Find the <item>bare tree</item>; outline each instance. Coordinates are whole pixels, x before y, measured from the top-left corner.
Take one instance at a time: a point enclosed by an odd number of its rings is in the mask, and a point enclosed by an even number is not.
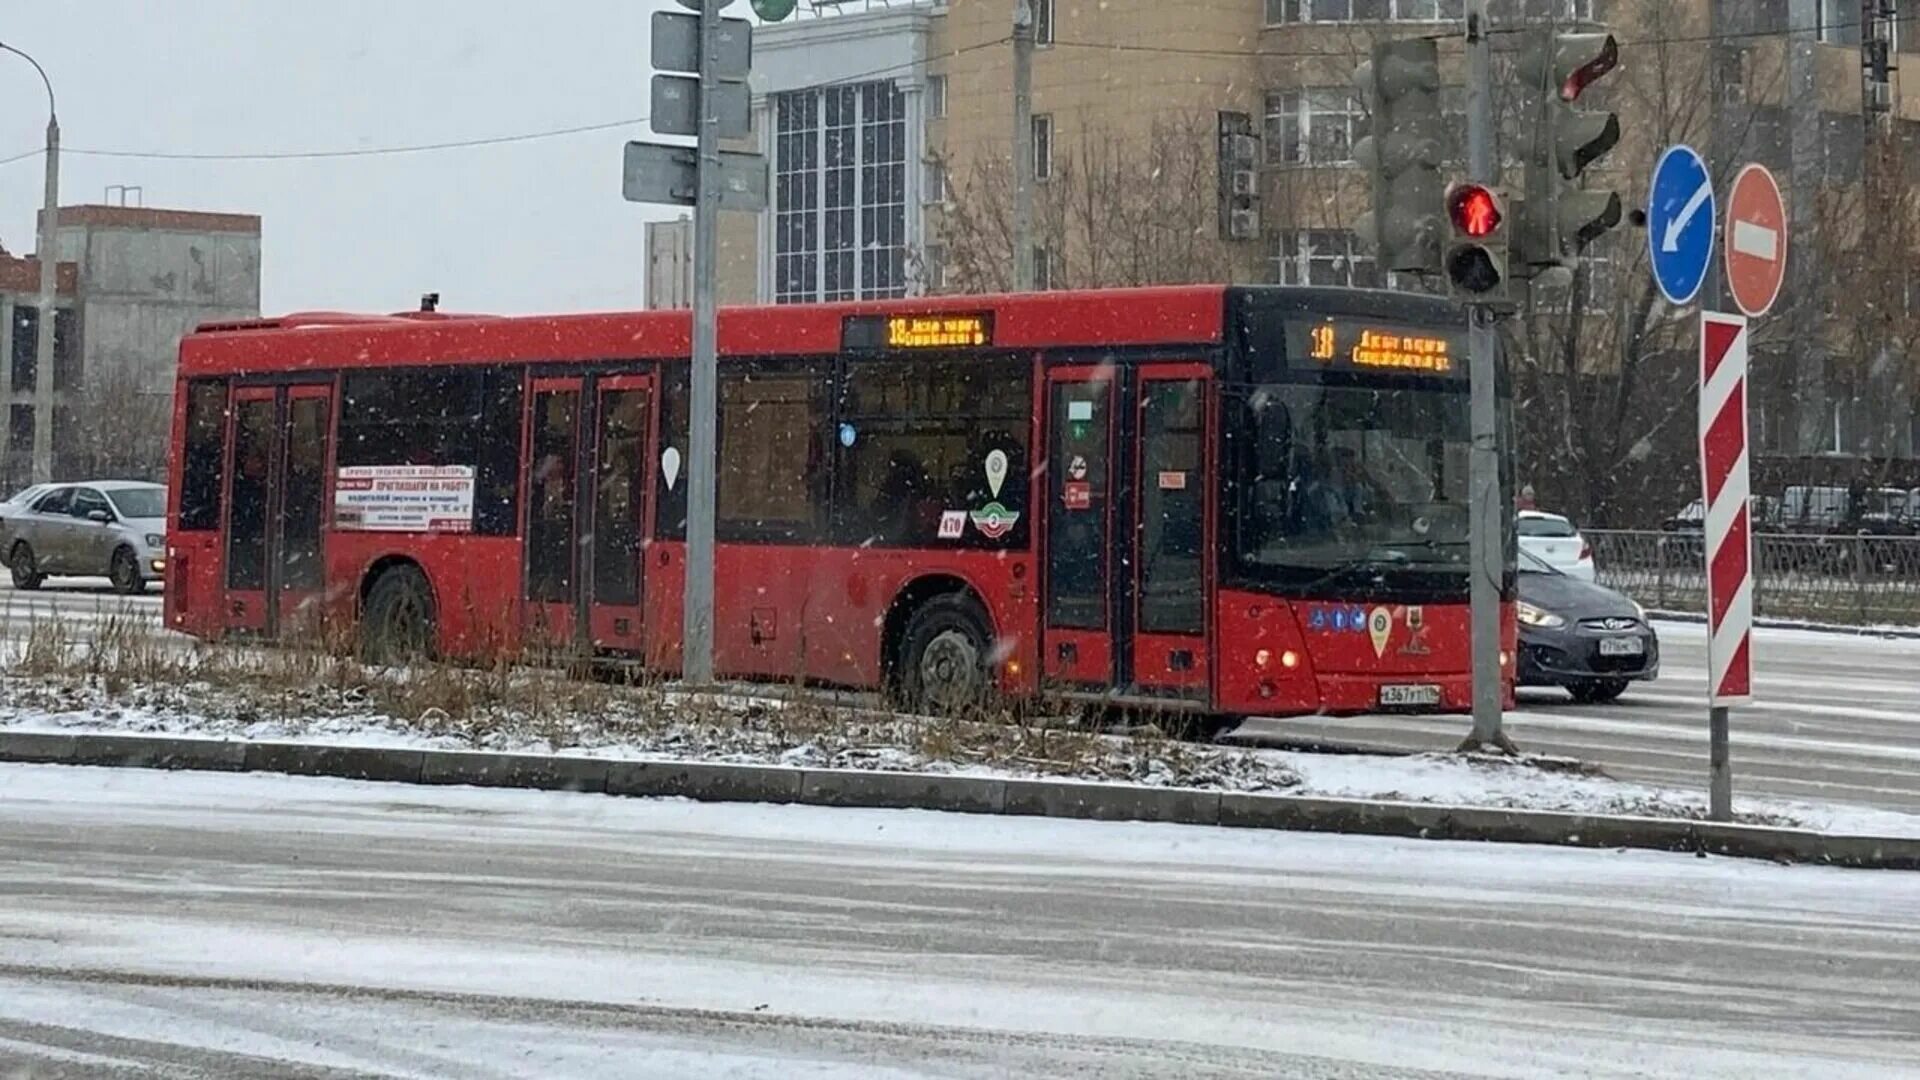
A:
[[[76,394],[60,452],[60,470],[69,476],[164,481],[169,437],[170,395],[145,388],[131,372],[121,367],[91,378]]]
[[[1218,185],[1215,117],[1210,113],[1158,118],[1137,137],[1103,126],[1083,128],[1054,159],[1051,177],[1035,186],[1034,245],[1044,250],[1052,287],[1113,287],[1231,280],[1244,257],[1218,238]],[[940,234],[946,248],[946,290],[957,292],[1004,291],[1012,286],[1012,164],[1003,154],[985,153],[948,174],[961,178],[944,212]]]

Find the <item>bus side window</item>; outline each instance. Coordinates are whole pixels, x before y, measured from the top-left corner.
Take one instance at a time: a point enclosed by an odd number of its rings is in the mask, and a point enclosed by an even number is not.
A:
[[[664,364],[660,369],[659,402],[659,459],[655,461],[655,539],[677,541],[685,539],[687,512],[687,461],[689,454],[689,365],[685,363]]]
[[[188,383],[178,527],[183,531],[205,531],[217,529],[220,523],[228,392],[225,380],[196,380]]]

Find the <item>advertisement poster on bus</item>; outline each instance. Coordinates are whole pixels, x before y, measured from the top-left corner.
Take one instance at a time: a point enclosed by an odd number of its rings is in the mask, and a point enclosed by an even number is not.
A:
[[[466,532],[472,529],[475,489],[475,469],[470,465],[396,465],[388,466],[344,466],[337,469],[335,481],[334,527],[345,530],[372,531]]]

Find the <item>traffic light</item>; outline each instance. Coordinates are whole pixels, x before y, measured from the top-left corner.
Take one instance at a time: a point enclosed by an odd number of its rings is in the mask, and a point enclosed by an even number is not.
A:
[[[1578,256],[1589,243],[1620,223],[1623,208],[1617,191],[1584,188],[1578,183],[1588,167],[1606,155],[1620,139],[1619,118],[1611,111],[1591,112],[1573,108],[1585,90],[1617,67],[1620,53],[1614,36],[1604,33],[1555,34],[1542,29],[1527,34],[1518,57],[1518,75],[1531,107],[1532,136],[1526,161],[1525,199],[1517,246],[1527,268],[1561,265]]]
[[[1432,273],[1439,269],[1443,221],[1441,165],[1446,131],[1439,101],[1440,80],[1436,42],[1431,40],[1407,39],[1375,43],[1369,61],[1354,71],[1354,86],[1368,98],[1372,130],[1352,148],[1355,161],[1371,172],[1372,210],[1357,223],[1357,234],[1373,247],[1380,270]]]
[[[789,17],[795,8],[796,0],[750,0],[750,6],[758,17],[767,22],[777,22]]]
[[[1457,300],[1483,302],[1499,298],[1507,277],[1509,212],[1505,193],[1500,188],[1473,182],[1459,182],[1448,186],[1445,197],[1445,210],[1450,229],[1450,239],[1445,249],[1443,263],[1446,276]]]

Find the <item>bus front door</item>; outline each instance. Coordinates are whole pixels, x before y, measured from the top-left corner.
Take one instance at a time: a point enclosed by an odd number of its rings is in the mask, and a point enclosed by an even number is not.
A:
[[[528,403],[529,453],[527,463],[523,570],[524,626],[530,645],[638,654],[643,644],[643,543],[651,524],[646,512],[652,440],[652,378],[643,374],[534,379]]]
[[[1045,543],[1046,559],[1043,674],[1054,690],[1205,704],[1209,688],[1206,557],[1211,531],[1208,491],[1209,368],[1197,363],[1147,363],[1131,369],[1110,365],[1062,366],[1048,369]]]
[[[323,579],[322,530],[327,514],[332,388],[330,384],[235,387],[230,412],[228,483],[224,504],[226,626],[233,629],[284,637],[303,628],[312,629]]]

